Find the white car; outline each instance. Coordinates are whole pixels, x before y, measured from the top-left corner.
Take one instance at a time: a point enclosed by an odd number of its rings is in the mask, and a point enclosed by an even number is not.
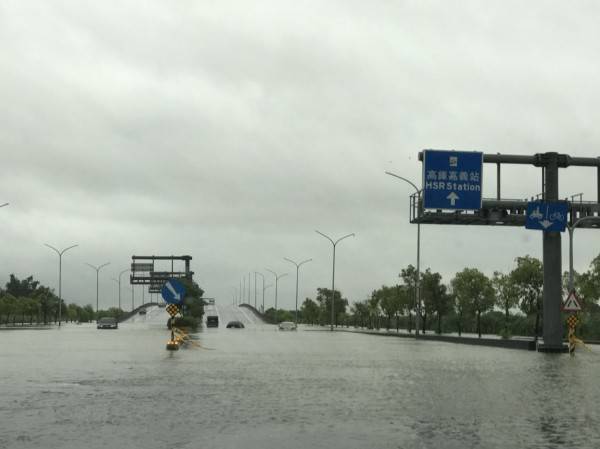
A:
[[[279,323],[279,330],[297,330],[297,327],[295,323],[293,322],[288,321],[284,321],[284,322]]]

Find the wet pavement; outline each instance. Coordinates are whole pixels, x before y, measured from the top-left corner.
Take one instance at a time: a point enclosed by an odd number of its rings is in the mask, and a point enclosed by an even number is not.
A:
[[[98,330],[91,324],[65,326],[59,330],[0,330],[0,448],[345,448],[600,448],[600,383],[600,352],[580,351],[575,358],[514,350],[386,338],[359,334],[323,331],[308,326],[296,332],[280,332],[231,306],[216,307],[222,326],[197,333],[199,347],[167,353],[164,310],[158,308],[121,325],[117,331]],[[246,320],[246,329],[224,329],[225,320]]]

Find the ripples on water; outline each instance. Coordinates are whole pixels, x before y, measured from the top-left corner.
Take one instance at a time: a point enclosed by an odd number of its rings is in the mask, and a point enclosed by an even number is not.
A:
[[[0,331],[0,448],[283,448],[550,448],[600,448],[599,418],[600,388],[596,379],[600,369],[600,347],[590,353],[581,351],[573,358],[520,351],[317,331],[281,333],[268,326],[240,330],[212,329],[200,334],[200,342],[206,349],[193,349],[170,353],[163,348],[168,334],[162,327],[130,324],[115,331],[98,331],[92,326],[67,326],[60,330]]]

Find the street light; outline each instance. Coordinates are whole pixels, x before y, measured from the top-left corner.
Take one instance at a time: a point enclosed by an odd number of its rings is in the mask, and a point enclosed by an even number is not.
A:
[[[269,269],[264,269],[269,272],[272,273],[275,277],[275,321],[277,325],[278,314],[277,310],[278,286],[278,280],[283,277],[288,275],[285,273],[279,275],[275,272]]]
[[[59,258],[59,328],[61,325],[62,299],[62,292],[61,288],[62,278],[62,255],[67,251],[78,246],[77,244],[67,247],[60,251],[56,248],[48,244],[43,244],[53,250],[58,254]],[[4,203],[1,207],[8,205],[8,203]]]
[[[263,286],[263,300],[262,309],[261,313],[265,313],[264,296],[266,289],[273,287],[273,284],[269,284],[265,286]]]
[[[262,297],[263,311],[264,309],[264,302],[265,284],[265,279],[263,274],[255,271],[255,289],[256,287],[256,275],[260,275],[262,279]],[[255,303],[255,308],[257,308],[256,305]],[[256,300],[255,298],[255,302],[256,304]]]
[[[97,267],[88,263],[84,263],[87,265],[95,270],[96,270],[97,276],[97,286],[96,291],[97,295],[97,302],[96,300],[97,305],[96,310],[96,314],[98,314],[99,308],[99,271],[104,267],[110,264],[110,262],[107,262]],[[96,316],[96,319],[98,319],[98,316]]]
[[[308,259],[298,263],[290,259],[286,258],[283,259],[297,266],[296,267],[296,296],[295,317],[295,323],[297,327],[298,319],[298,284],[299,270],[300,266],[301,266],[306,263],[312,261],[312,259]]]
[[[421,308],[421,300],[420,277],[420,221],[417,224],[417,269],[416,292],[415,290],[416,298],[415,304],[416,314],[416,325],[415,336],[419,336],[419,331]],[[407,179],[403,177],[393,173],[386,171],[385,174],[396,178],[406,182],[414,188],[418,196],[418,204],[420,204],[421,191],[414,183]]]
[[[129,269],[123,269],[119,274],[118,280],[119,288],[118,300],[119,302],[119,309],[121,309],[121,275],[131,270]]]
[[[9,205],[9,203],[3,203],[5,204],[1,204],[0,207],[4,207]]]
[[[573,225],[567,226],[569,233],[569,293],[573,292],[574,284],[573,256],[573,241],[574,231],[577,226],[581,223],[585,221],[599,221],[600,217],[596,216],[589,216],[578,219]]]
[[[333,259],[332,282],[332,288],[331,311],[331,325],[330,330],[333,331],[334,329],[334,309],[335,287],[335,252],[337,243],[349,237],[353,237],[356,235],[353,233],[349,234],[339,238],[339,239],[334,242],[330,237],[319,231],[317,230],[314,231],[327,239],[332,243],[333,247]]]

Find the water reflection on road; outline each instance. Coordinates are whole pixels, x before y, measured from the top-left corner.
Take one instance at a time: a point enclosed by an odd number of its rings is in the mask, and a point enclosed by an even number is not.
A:
[[[191,349],[169,354],[164,347],[168,335],[160,319],[123,324],[118,331],[97,331],[93,325],[68,325],[59,330],[0,330],[0,447],[5,448],[328,448],[445,448],[600,447],[599,416],[600,388],[595,378],[600,371],[600,353],[580,353],[573,359],[521,351],[318,331],[279,332],[271,325],[251,325],[242,330],[210,329],[199,333],[199,342],[205,349]]]

